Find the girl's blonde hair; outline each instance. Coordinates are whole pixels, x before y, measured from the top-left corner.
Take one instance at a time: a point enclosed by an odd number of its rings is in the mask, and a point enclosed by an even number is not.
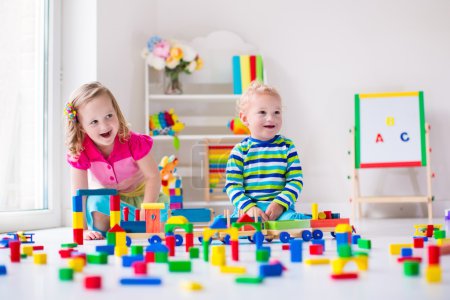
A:
[[[245,112],[248,105],[251,99],[256,95],[267,95],[275,97],[281,100],[281,96],[275,88],[255,80],[255,81],[251,82],[247,90],[245,91],[237,102],[237,109],[238,113]]]
[[[89,82],[91,83],[84,84],[74,91],[73,91],[67,104],[71,104],[73,110],[77,112],[80,107],[88,103],[97,97],[106,94],[111,100],[114,109],[117,115],[119,123],[119,127],[118,134],[120,142],[126,141],[130,135],[130,130],[128,124],[125,119],[115,98],[109,89],[98,82]],[[79,122],[76,115],[74,117],[70,118],[66,116],[66,145],[68,149],[69,155],[75,158],[84,150],[82,145],[84,140],[85,135]]]

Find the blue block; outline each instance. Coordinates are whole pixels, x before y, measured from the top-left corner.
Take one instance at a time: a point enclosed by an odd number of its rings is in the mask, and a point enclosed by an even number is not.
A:
[[[132,255],[128,256],[122,256],[122,266],[125,267],[131,267],[134,262],[142,261],[144,260],[144,256],[142,255]]]
[[[121,227],[128,233],[145,233],[146,231],[146,222],[144,221],[121,221],[120,223],[120,227]]]
[[[331,215],[332,219],[340,219],[340,213],[332,213]]]
[[[358,245],[356,244],[358,244],[358,240],[362,237],[359,235],[352,235],[352,244]]]
[[[302,245],[303,241],[299,239],[292,239],[294,240],[290,240],[290,248],[291,262],[302,262]]]
[[[7,274],[7,270],[5,265],[0,265],[0,275],[5,275]]]
[[[171,215],[174,216],[183,216],[187,218],[189,222],[194,223],[198,222],[199,223],[206,223],[211,221],[211,213],[210,209],[202,208],[193,208],[189,209],[180,209],[172,210]]]
[[[226,218],[222,217],[216,217],[213,222],[210,226],[211,229],[226,229],[227,227],[227,223]]]
[[[167,252],[168,254],[169,250],[165,245],[164,245],[160,243],[154,243],[156,244],[152,244],[148,246],[147,246],[145,251],[148,252]]]
[[[182,203],[183,201],[183,197],[181,195],[179,196],[174,195],[176,196],[170,196],[170,203]]]
[[[175,187],[177,188],[181,188],[182,187],[181,180],[177,179],[175,182]]]
[[[401,256],[404,257],[412,257],[413,253],[413,252],[412,248],[402,248],[401,251]]]
[[[337,244],[337,245],[348,244],[348,233],[336,233],[335,236]]]
[[[83,212],[82,200],[82,196],[72,196],[72,211],[75,212]]]
[[[268,251],[269,253],[269,258],[271,255],[271,248],[269,247],[264,247],[262,246],[257,249],[259,250]]]
[[[113,245],[98,245],[100,246],[96,246],[96,252],[108,253],[106,254],[110,255],[114,255],[114,250],[115,246]]]
[[[154,277],[137,277],[135,278],[124,278],[120,279],[120,284],[125,285],[160,285],[162,282],[160,278]]]
[[[266,277],[278,277],[282,275],[282,265],[279,263],[275,264],[270,264],[260,265],[259,270],[259,277],[265,278]]]
[[[323,251],[325,251],[325,241],[324,239],[314,240],[313,238],[312,243],[313,244],[317,244],[322,245]]]
[[[99,195],[117,195],[117,190],[115,189],[81,189],[77,190],[77,196],[82,196]]]

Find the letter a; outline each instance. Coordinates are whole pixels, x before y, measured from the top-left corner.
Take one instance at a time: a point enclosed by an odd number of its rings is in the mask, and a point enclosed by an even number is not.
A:
[[[376,143],[380,142],[384,142],[384,141],[381,134],[378,134],[376,138]]]

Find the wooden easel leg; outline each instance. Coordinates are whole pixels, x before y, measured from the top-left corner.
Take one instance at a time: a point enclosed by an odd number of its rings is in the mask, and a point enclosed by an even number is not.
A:
[[[432,199],[428,199],[428,204],[427,202],[428,210],[428,216],[429,224],[432,224],[433,213],[432,212]]]

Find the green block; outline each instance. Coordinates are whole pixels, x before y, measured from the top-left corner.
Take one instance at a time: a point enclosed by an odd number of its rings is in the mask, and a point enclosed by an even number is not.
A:
[[[436,230],[434,233],[434,238],[437,239],[442,239],[446,238],[446,231],[444,230]]]
[[[108,255],[105,253],[99,252],[101,253],[89,254],[87,256],[87,262],[90,264],[107,264],[108,262]]]
[[[189,254],[191,259],[195,258],[199,258],[199,248],[193,247],[192,246],[189,250]]]
[[[268,262],[270,257],[270,252],[266,250],[263,250],[259,249],[257,250],[256,251],[256,261],[261,262]]]
[[[166,252],[156,252],[155,255],[155,262],[158,263],[167,263],[168,261],[168,253]]]
[[[27,257],[27,255],[22,253],[20,256],[22,259],[26,259]]]
[[[264,223],[264,228],[268,230],[282,230],[295,229],[310,228],[310,220],[283,220],[281,221],[268,221]]]
[[[65,243],[60,245],[62,246],[60,247],[65,248],[75,248],[79,245],[76,243]]]
[[[107,232],[107,245],[116,245],[116,234],[112,232]]]
[[[207,241],[203,240],[202,242],[203,254],[203,258],[205,262],[208,262],[209,260],[209,241]]]
[[[362,251],[357,251],[353,252],[353,255],[356,256],[368,256],[370,255],[366,252]]]
[[[363,239],[359,238],[361,239],[358,239],[358,247],[362,249],[371,249],[371,240]]]
[[[337,251],[338,249],[338,256],[342,258],[347,258],[352,257],[352,250],[350,245],[346,244],[341,244],[343,245],[339,245]]]
[[[72,281],[74,276],[74,272],[72,268],[60,268],[59,271],[59,279],[62,281]]]
[[[192,270],[192,266],[191,261],[169,261],[169,271],[172,272],[191,272]]]
[[[132,245],[131,248],[131,254],[134,255],[143,255],[143,246],[141,245]]]
[[[419,274],[419,262],[413,261],[406,261],[403,263],[404,275],[407,276],[418,276]]]
[[[263,278],[259,277],[236,277],[235,281],[236,283],[247,284],[261,284],[263,280]]]

